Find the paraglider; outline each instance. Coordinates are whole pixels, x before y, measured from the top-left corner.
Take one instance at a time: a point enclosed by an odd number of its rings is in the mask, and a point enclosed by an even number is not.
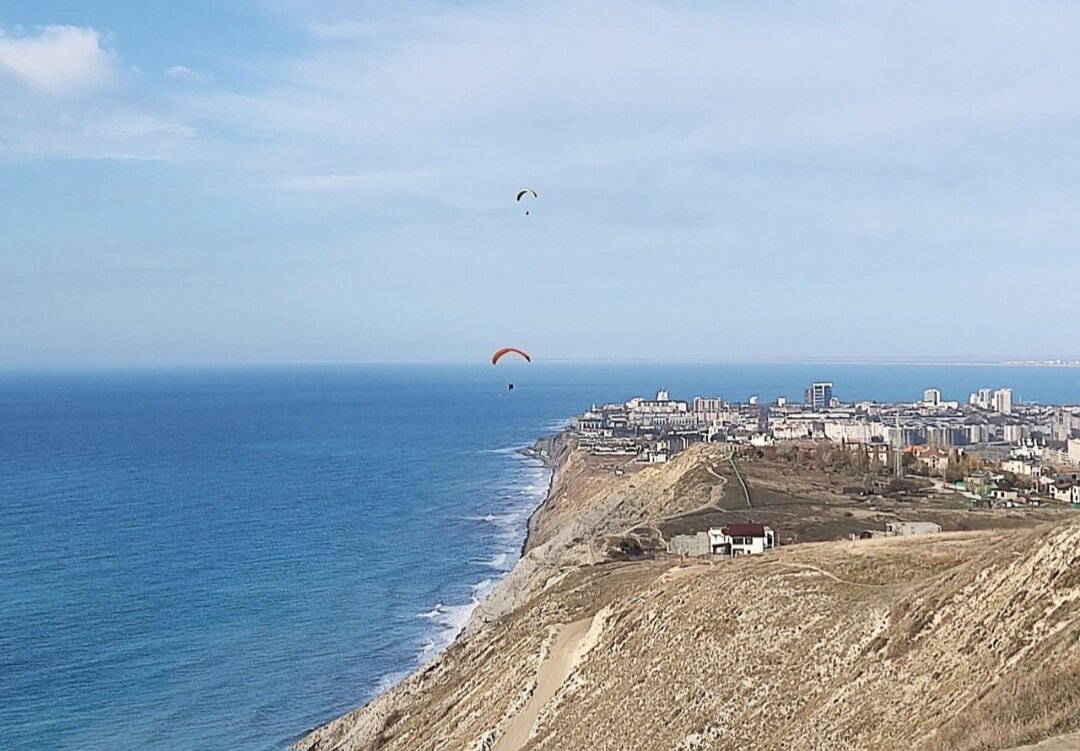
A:
[[[538,195],[535,190],[531,189],[522,189],[517,193],[516,197],[516,201],[520,203],[524,197],[529,196],[533,198],[538,198]],[[524,215],[529,216],[530,214],[529,210],[526,210]]]
[[[531,364],[531,356],[525,351],[521,349],[512,347],[505,347],[495,351],[491,357],[491,365],[497,365],[502,358],[510,354],[514,354],[520,357],[527,362]],[[515,388],[514,382],[507,382],[506,393],[513,392]]]
[[[531,363],[531,356],[523,350],[513,347],[505,347],[498,350],[492,355],[491,360],[492,365],[495,365],[505,356],[512,353],[518,355],[527,362]]]

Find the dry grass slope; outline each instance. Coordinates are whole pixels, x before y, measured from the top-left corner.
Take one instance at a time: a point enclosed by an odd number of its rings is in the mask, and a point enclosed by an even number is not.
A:
[[[601,483],[571,463],[578,480],[564,484],[556,504],[536,517],[539,537],[500,606],[490,608],[446,654],[381,698],[308,736],[299,746],[324,751],[451,749],[553,751],[646,749],[696,751],[745,748],[822,749],[1003,749],[1080,728],[1080,522],[1032,530],[953,533],[919,538],[799,545],[759,558],[681,566],[672,561],[609,562],[602,554],[602,537],[684,510],[686,490],[702,484],[701,465],[715,457],[707,449],[688,452],[670,465]],[[579,645],[588,622],[588,652],[565,654],[569,626]]]

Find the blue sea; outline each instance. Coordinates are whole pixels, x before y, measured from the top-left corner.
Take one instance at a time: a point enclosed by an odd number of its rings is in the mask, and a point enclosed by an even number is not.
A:
[[[129,748],[266,750],[283,748],[306,730],[376,695],[451,641],[472,606],[517,559],[529,512],[542,500],[549,473],[516,451],[593,403],[668,390],[677,398],[706,393],[732,399],[798,397],[810,380],[831,379],[840,398],[915,399],[930,385],[961,401],[978,387],[1012,386],[1023,401],[1080,402],[1080,370],[970,366],[556,364],[491,365],[290,367],[0,374],[0,723],[7,748],[109,750]]]

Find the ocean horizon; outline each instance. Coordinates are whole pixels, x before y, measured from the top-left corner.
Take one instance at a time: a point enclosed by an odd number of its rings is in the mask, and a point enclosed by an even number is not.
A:
[[[11,747],[46,749],[283,749],[307,730],[369,700],[449,645],[478,601],[517,561],[530,512],[543,500],[550,472],[519,451],[595,402],[619,401],[667,388],[674,399],[706,395],[741,401],[756,393],[764,403],[782,395],[797,401],[808,382],[830,379],[839,399],[916,400],[929,386],[960,402],[976,389],[1010,387],[1023,402],[1080,403],[1080,379],[1068,368],[991,365],[811,363],[581,363],[481,365],[260,366],[228,368],[170,368],[0,373],[0,715]]]

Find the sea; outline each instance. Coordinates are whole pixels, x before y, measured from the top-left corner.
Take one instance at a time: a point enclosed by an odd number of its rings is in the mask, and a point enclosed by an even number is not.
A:
[[[516,561],[530,514],[542,500],[550,477],[546,468],[519,453],[538,436],[552,433],[589,405],[669,389],[674,399],[706,394],[739,401],[757,393],[764,402],[783,394],[796,401],[811,380],[831,380],[840,399],[916,400],[930,386],[959,401],[980,387],[1013,387],[1017,400],[1080,403],[1080,369],[962,365],[522,363],[491,364],[268,367],[0,373],[0,725],[4,747],[90,751],[123,749],[268,751],[285,748],[309,729],[372,698],[450,644],[475,604]]]

